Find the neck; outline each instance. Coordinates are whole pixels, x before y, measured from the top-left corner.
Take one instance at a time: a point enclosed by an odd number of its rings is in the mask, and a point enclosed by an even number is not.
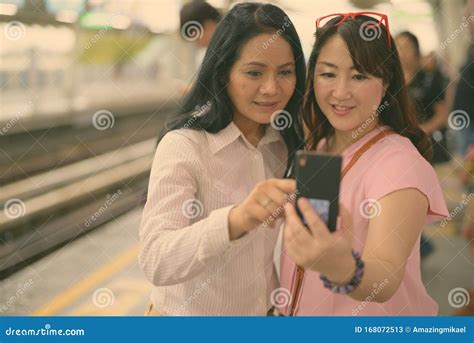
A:
[[[260,124],[240,115],[234,115],[233,122],[237,126],[244,136],[250,143],[256,147],[261,139],[262,139],[265,133],[265,125]]]
[[[361,132],[356,135],[354,131],[345,131],[335,130],[334,135],[330,138],[328,142],[327,147],[328,152],[340,154],[341,153],[350,146],[358,141],[378,127],[380,126],[376,122],[374,126],[368,127]]]

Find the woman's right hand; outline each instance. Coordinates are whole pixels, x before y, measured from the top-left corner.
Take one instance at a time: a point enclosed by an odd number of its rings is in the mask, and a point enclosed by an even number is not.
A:
[[[296,181],[289,179],[279,179],[273,178],[258,183],[249,195],[243,202],[232,209],[229,214],[229,230],[230,240],[236,239],[248,232],[254,229],[263,223],[267,223],[271,226],[277,218],[284,216],[284,204],[295,201]]]

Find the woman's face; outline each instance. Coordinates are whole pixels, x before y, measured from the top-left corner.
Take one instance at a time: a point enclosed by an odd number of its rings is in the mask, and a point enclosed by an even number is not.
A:
[[[380,104],[385,91],[383,79],[363,74],[354,69],[354,65],[346,44],[342,38],[336,34],[328,40],[321,50],[315,66],[314,81],[314,92],[318,105],[336,131],[352,131],[360,127],[365,123],[365,127],[369,129],[377,126],[379,120],[375,114],[377,108]]]
[[[294,91],[296,83],[296,78],[294,57],[290,46],[285,39],[279,36],[275,39],[276,34],[261,34],[251,39],[242,46],[239,57],[230,70],[229,80],[227,91],[235,110],[233,119],[245,120],[260,124],[269,124],[272,114],[285,108]]]

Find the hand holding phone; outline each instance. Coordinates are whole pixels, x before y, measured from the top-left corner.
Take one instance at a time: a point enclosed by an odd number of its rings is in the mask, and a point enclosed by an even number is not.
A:
[[[341,156],[310,152],[298,151],[295,158],[295,175],[297,182],[297,197],[304,197],[308,199],[319,216],[324,221],[331,232],[336,230],[337,219],[339,211],[339,198],[340,180],[342,160]],[[304,217],[296,206],[296,209],[302,220],[306,224]]]

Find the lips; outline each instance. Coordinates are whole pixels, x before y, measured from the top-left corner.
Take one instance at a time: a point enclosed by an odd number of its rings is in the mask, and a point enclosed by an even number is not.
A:
[[[344,116],[349,114],[351,111],[351,110],[355,108],[355,106],[347,106],[335,105],[331,104],[332,109],[335,114],[340,116]]]
[[[258,106],[263,109],[273,109],[277,106],[279,102],[277,101],[271,101],[273,102],[267,101],[254,101],[254,104]]]

